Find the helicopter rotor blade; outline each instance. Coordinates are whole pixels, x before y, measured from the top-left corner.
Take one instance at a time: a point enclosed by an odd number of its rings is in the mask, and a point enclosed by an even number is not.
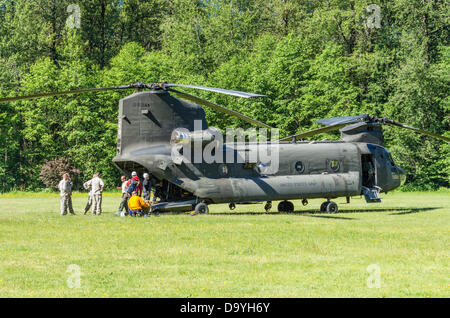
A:
[[[323,133],[334,130],[339,129],[352,123],[350,122],[351,123],[345,122],[347,123],[338,123],[331,125],[311,130],[294,135],[282,138],[278,141],[289,141],[293,140],[294,136],[297,139],[302,139],[304,138],[313,136],[317,134]]]
[[[77,94],[93,92],[102,91],[115,90],[136,89],[153,88],[152,84],[145,84],[138,82],[140,83],[136,83],[123,86],[105,87],[99,88],[95,88],[81,89],[65,91],[55,92],[51,92],[35,94],[23,96],[12,97],[0,98],[0,102],[9,102],[23,100],[27,100],[39,98],[59,96],[73,94]]]
[[[387,124],[410,130],[438,139],[448,142],[450,142],[450,138],[440,135],[421,129],[417,128],[407,125],[396,122],[387,118],[384,118],[380,119],[380,123]]]
[[[312,136],[318,134],[323,133],[334,130],[339,129],[348,125],[359,122],[365,120],[369,117],[366,113],[362,115],[354,116],[338,117],[328,118],[316,121],[314,122],[326,125],[327,126],[311,130],[294,135],[282,138],[280,141],[291,141],[294,137],[297,139],[301,139]]]
[[[9,102],[22,100],[26,100],[38,98],[58,96],[73,94],[87,93],[92,92],[108,90],[140,89],[150,89],[157,90],[161,89],[166,90],[170,89],[170,87],[181,87],[197,89],[230,95],[239,97],[248,98],[264,97],[267,95],[263,95],[231,90],[193,85],[189,85],[168,83],[156,83],[144,84],[141,82],[136,83],[123,86],[106,87],[98,88],[81,89],[57,92],[52,92],[35,94],[23,96],[0,98],[0,102]]]
[[[266,97],[266,95],[262,95],[258,94],[244,92],[232,90],[223,89],[219,88],[208,87],[193,85],[176,84],[170,83],[162,83],[161,86],[165,90],[171,87],[180,87],[197,89],[207,91],[224,94],[234,96],[246,98]]]
[[[354,116],[338,117],[328,118],[316,121],[316,123],[327,125],[327,126],[320,128],[304,132],[294,135],[290,136],[280,139],[280,141],[291,141],[294,137],[297,139],[301,139],[312,136],[317,134],[339,129],[348,125],[363,121],[372,122],[376,122],[382,124],[387,124],[407,129],[438,139],[448,142],[450,142],[450,138],[443,136],[421,129],[399,123],[389,119],[385,117],[384,118],[380,118],[366,114]]]
[[[200,98],[183,92],[168,88],[167,90],[174,93],[179,95],[180,97],[200,105],[206,106],[210,108],[219,112],[227,114],[241,119],[247,122],[255,125],[261,127],[271,129],[272,127],[266,124],[251,118],[247,116],[235,111],[216,104]]]
[[[171,91],[182,96],[186,99],[211,108],[217,111],[231,115],[258,126],[271,129],[272,127],[235,111],[202,99],[192,95],[169,88],[172,87],[183,87],[199,89],[214,92],[246,98],[262,97],[266,95],[255,94],[237,91],[215,88],[192,85],[187,85],[167,83],[156,83],[144,84],[141,82],[122,86],[81,89],[56,92],[51,92],[34,94],[23,96],[0,98],[0,103],[5,102],[11,102],[15,101],[58,96],[73,94],[77,94],[101,91],[134,89],[146,89]]]
[[[365,120],[369,118],[370,117],[366,114],[362,114],[362,115],[353,116],[349,116],[337,117],[323,119],[315,121],[317,123],[325,125],[332,125],[342,123],[349,123],[351,122]]]

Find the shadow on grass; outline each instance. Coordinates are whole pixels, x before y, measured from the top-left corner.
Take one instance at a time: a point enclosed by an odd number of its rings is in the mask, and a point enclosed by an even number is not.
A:
[[[309,210],[296,211],[288,213],[282,212],[213,212],[209,214],[214,215],[299,215],[311,217],[316,217],[340,219],[350,220],[354,220],[356,218],[344,217],[335,216],[337,215],[347,213],[369,213],[390,212],[394,212],[388,215],[401,215],[424,212],[439,209],[438,207],[431,207],[429,208],[401,208],[379,209],[357,209],[339,210],[338,214],[333,214],[326,212],[320,212],[320,211],[311,209]]]
[[[309,217],[322,218],[334,219],[345,220],[358,220],[355,218],[340,216],[336,215],[338,214],[334,214],[323,212],[318,212],[314,210],[308,210],[306,211],[296,211],[288,213],[282,212],[284,213],[278,212],[240,212],[234,213],[232,212],[228,213],[224,212],[214,213],[210,213],[210,215],[227,215],[231,216],[238,215],[297,215]]]
[[[401,209],[394,209],[391,211],[398,211],[400,210],[400,212],[392,213],[389,214],[392,215],[400,215],[417,213],[434,210],[439,209],[436,207],[432,207],[434,208],[419,208]]]
[[[332,215],[326,215],[308,214],[303,215],[308,217],[323,218],[333,219],[346,220],[357,220],[357,218],[345,217],[338,216]]]

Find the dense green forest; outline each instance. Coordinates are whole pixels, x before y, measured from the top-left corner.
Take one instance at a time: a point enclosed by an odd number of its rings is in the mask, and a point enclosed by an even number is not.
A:
[[[200,96],[241,112],[280,129],[280,134],[284,136],[317,127],[312,121],[330,116],[354,115],[364,113],[387,117],[413,126],[449,136],[449,96],[450,62],[449,32],[450,2],[440,0],[163,0],[0,0],[0,97],[70,89],[129,84],[136,81],[149,82],[163,81],[210,86],[267,94],[269,98],[254,100],[242,100],[232,97],[196,92]],[[127,92],[104,92],[0,104],[0,191],[18,189],[37,190],[45,187],[38,175],[47,159],[68,158],[85,179],[98,169],[109,186],[116,186],[120,172],[110,162],[115,153],[118,102]],[[386,144],[397,163],[408,171],[407,188],[412,189],[430,189],[450,186],[450,148],[448,144],[408,131],[385,127]],[[238,120],[206,110],[209,123],[220,128],[246,126]],[[339,138],[338,132],[317,137]]]

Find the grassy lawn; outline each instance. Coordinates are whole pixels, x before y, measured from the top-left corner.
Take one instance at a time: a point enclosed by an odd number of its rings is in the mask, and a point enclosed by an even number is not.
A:
[[[105,194],[103,198],[103,216],[83,216],[81,212],[87,199],[87,194],[75,194],[73,199],[76,216],[59,217],[59,197],[52,194],[14,194],[0,196],[0,297],[450,297],[449,252],[450,216],[450,192],[388,193],[381,204],[366,204],[363,198],[353,198],[351,204],[345,204],[345,198],[335,199],[341,209],[339,214],[326,214],[317,212],[322,200],[311,200],[309,206],[303,207],[299,201],[294,202],[297,211],[292,214],[276,213],[276,202],[271,213],[264,213],[263,204],[238,206],[231,212],[226,205],[211,206],[209,215],[196,216],[168,214],[155,218],[121,218],[113,215],[120,201],[119,194]],[[380,271],[380,288],[369,288],[367,283],[377,273],[366,270],[374,263]],[[70,272],[75,264],[80,271],[80,287],[70,288],[76,280],[76,272]]]

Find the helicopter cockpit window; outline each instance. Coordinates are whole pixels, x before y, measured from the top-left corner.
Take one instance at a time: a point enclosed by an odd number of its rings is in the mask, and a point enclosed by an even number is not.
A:
[[[303,173],[305,169],[305,168],[304,164],[300,161],[297,161],[295,164],[295,170],[299,173]]]
[[[338,172],[340,168],[340,164],[338,160],[330,160],[329,163],[329,167],[332,172]]]
[[[394,168],[395,164],[393,158],[390,152],[386,150],[387,156],[390,162],[390,163]]]

